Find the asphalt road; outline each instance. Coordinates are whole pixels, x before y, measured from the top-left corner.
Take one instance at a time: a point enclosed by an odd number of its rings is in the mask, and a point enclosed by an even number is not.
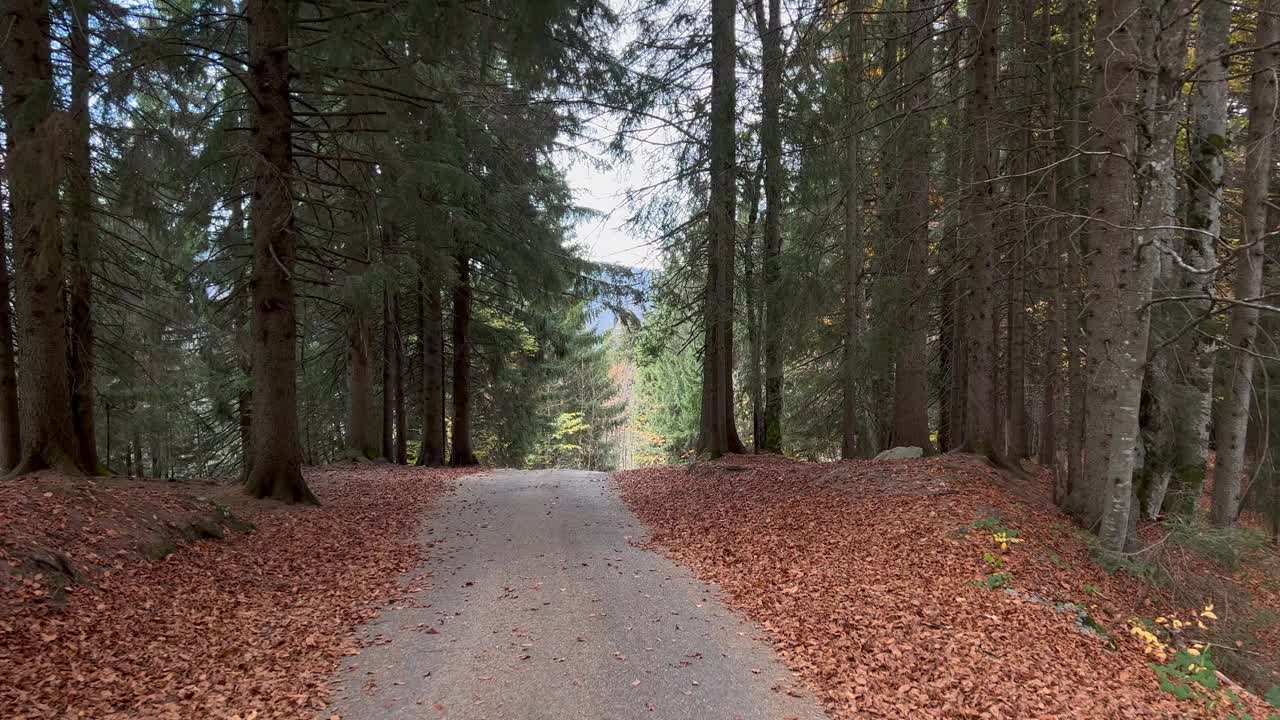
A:
[[[383,611],[365,630],[366,648],[343,664],[329,717],[335,714],[346,720],[444,719],[467,720],[786,719],[815,719],[825,717],[798,679],[779,663],[759,628],[732,615],[717,599],[715,591],[660,554],[636,547],[645,531],[612,490],[603,474],[574,471],[494,471],[459,481],[423,525],[430,557],[415,575],[431,574],[426,580],[405,580],[419,589],[405,601]]]

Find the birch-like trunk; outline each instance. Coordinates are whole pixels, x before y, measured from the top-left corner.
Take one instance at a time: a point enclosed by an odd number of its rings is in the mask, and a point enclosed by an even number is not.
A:
[[[1138,0],[1102,0],[1095,30],[1095,96],[1092,115],[1094,163],[1090,179],[1091,211],[1091,251],[1085,256],[1089,393],[1084,442],[1085,479],[1081,485],[1073,488],[1066,504],[1084,525],[1097,532],[1105,549],[1123,551],[1129,534],[1140,398],[1148,335],[1146,303],[1150,295],[1154,264],[1146,232],[1134,229],[1137,188],[1133,170],[1140,160],[1134,155],[1138,146]]]
[[[1253,385],[1255,344],[1259,315],[1256,298],[1261,294],[1267,235],[1268,196],[1274,144],[1272,136],[1276,129],[1277,75],[1280,70],[1280,23],[1275,16],[1280,7],[1278,0],[1262,0],[1259,7],[1250,98],[1244,185],[1244,245],[1238,250],[1233,295],[1238,304],[1232,306],[1229,333],[1230,361],[1224,365],[1215,424],[1215,445],[1217,456],[1210,521],[1217,526],[1228,526],[1236,523],[1242,502],[1246,436]]]

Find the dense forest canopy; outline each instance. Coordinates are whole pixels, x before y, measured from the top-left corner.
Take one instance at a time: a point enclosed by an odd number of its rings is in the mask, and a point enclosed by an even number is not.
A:
[[[0,17],[4,142],[0,306],[0,464],[15,477],[40,469],[177,478],[237,475],[254,496],[311,501],[300,467],[339,460],[607,468],[751,451],[824,459],[869,457],[895,446],[976,453],[1017,475],[1031,459],[1055,473],[1055,499],[1113,551],[1131,544],[1139,517],[1194,516],[1207,479],[1213,477],[1209,520],[1227,527],[1248,511],[1280,519],[1280,480],[1271,460],[1275,312],[1270,241],[1277,223],[1272,182],[1280,34],[1275,0],[1017,0],[730,0],[401,2],[4,0]],[[661,260],[654,273],[588,259],[574,232],[590,216],[565,180],[567,167],[604,161],[632,168],[626,233]]]

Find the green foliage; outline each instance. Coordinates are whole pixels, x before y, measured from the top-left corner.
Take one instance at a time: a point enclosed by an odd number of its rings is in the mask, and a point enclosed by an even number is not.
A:
[[[1280,710],[1280,686],[1274,686],[1267,691],[1265,695],[1265,700],[1273,707]]]
[[[1008,573],[992,573],[987,575],[983,581],[978,581],[972,584],[978,587],[982,587],[991,590],[995,590],[1003,588],[1009,585],[1012,581],[1012,574]]]
[[[1200,523],[1181,520],[1173,520],[1166,523],[1170,541],[1216,562],[1229,569],[1239,569],[1240,565],[1266,547],[1267,539],[1263,533],[1253,529],[1242,527],[1219,528]]]
[[[1159,681],[1160,688],[1180,700],[1190,700],[1199,690],[1217,691],[1219,684],[1211,651],[1207,649],[1194,654],[1190,649],[1180,649],[1164,664],[1152,664],[1151,666]]]

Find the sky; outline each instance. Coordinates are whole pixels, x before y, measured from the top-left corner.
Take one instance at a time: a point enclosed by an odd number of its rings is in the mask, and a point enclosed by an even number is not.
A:
[[[639,234],[637,230],[626,226],[626,221],[630,214],[625,195],[634,175],[643,175],[631,161],[613,161],[609,167],[602,168],[584,159],[570,159],[561,154],[560,163],[578,206],[595,210],[600,216],[580,220],[575,229],[575,240],[583,246],[587,257],[592,260],[648,269],[657,268],[660,260],[655,243]]]

